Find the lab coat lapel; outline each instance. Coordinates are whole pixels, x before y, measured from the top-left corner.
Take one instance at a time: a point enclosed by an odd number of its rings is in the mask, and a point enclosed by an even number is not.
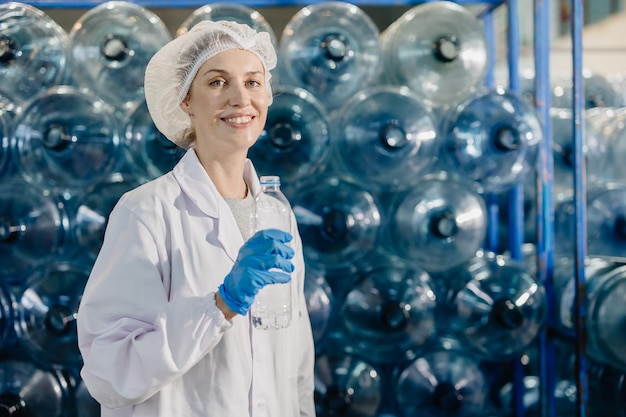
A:
[[[217,235],[217,241],[223,248],[228,256],[235,262],[239,251],[243,243],[243,239],[230,209],[225,201],[220,195],[212,181],[202,166],[194,151],[190,148],[173,169],[173,173],[182,190],[201,212],[215,220]],[[216,239],[208,236],[207,239]]]

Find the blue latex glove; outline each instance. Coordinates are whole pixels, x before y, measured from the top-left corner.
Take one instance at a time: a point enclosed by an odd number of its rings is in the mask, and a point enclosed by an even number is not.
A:
[[[292,240],[292,234],[276,229],[265,229],[254,234],[241,248],[234,266],[219,288],[219,293],[227,306],[233,311],[241,315],[245,315],[254,301],[255,296],[261,288],[268,284],[289,282],[292,276],[288,273],[293,271],[294,267],[290,260],[294,255],[294,250],[286,243]]]

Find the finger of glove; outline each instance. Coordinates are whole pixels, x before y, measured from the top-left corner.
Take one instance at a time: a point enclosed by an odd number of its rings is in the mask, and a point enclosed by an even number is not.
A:
[[[291,280],[291,275],[287,273],[277,271],[276,269],[271,271],[256,271],[251,276],[253,279],[252,287],[253,286],[257,287],[257,292],[266,285],[271,284],[286,283]]]
[[[294,256],[295,252],[293,248],[287,244],[275,239],[267,239],[265,240],[256,241],[245,245],[241,249],[239,255],[240,258],[244,258],[250,256],[263,253],[279,255],[286,259],[290,259]]]
[[[280,254],[262,253],[257,253],[238,260],[238,267],[248,269],[253,269],[259,271],[267,271],[273,268],[278,268],[288,273],[293,272],[294,266],[291,261]]]
[[[258,231],[247,241],[253,243],[259,242],[267,240],[276,240],[285,243],[290,242],[293,238],[292,234],[288,232],[279,229],[273,228],[269,228]]]

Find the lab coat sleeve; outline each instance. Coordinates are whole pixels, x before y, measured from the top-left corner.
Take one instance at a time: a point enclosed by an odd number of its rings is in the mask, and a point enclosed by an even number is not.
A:
[[[80,374],[92,396],[106,408],[117,408],[143,402],[193,366],[219,342],[224,332],[231,325],[216,306],[213,293],[168,300],[169,273],[163,265],[167,265],[163,242],[168,236],[154,233],[154,225],[147,226],[143,219],[119,203],[110,216],[102,248],[93,268],[79,307],[77,322],[78,341],[84,364]]]
[[[298,386],[300,409],[300,417],[315,417],[314,390],[314,371],[315,353],[314,342],[306,300],[304,292],[304,281],[305,277],[304,268],[304,262],[302,252],[302,243],[299,234],[294,231],[296,252],[300,254],[301,272],[299,276],[298,293],[299,315],[298,319],[300,328],[300,341],[301,345],[299,349],[301,353],[298,366]],[[295,217],[292,224],[295,224]]]

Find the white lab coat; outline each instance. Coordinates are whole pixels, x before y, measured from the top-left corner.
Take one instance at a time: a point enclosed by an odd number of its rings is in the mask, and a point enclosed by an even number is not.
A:
[[[214,293],[232,268],[243,240],[233,215],[200,163],[194,151],[189,149],[172,171],[125,194],[111,212],[103,244],[83,294],[77,317],[79,347],[84,360],[81,376],[89,391],[102,406],[102,417],[290,417],[315,415],[313,396],[314,345],[304,294],[304,265],[301,240],[294,225],[295,271],[292,275],[294,315],[291,326],[283,330],[258,330],[252,327],[249,316],[237,316],[229,323],[215,304]],[[247,160],[244,176],[254,196],[261,190],[252,162]]]

